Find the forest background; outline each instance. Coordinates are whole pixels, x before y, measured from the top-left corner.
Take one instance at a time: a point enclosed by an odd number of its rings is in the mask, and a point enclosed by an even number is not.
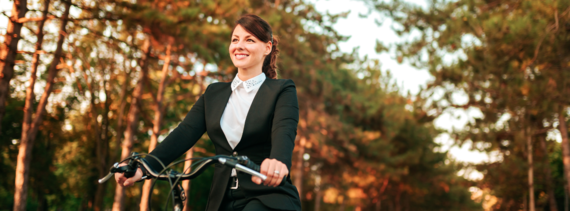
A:
[[[132,152],[148,152],[178,124],[209,83],[229,81],[237,74],[227,52],[232,25],[244,13],[258,14],[269,22],[280,39],[279,78],[291,78],[296,82],[300,106],[300,119],[291,176],[300,193],[304,210],[569,210],[568,179],[570,175],[570,146],[568,142],[568,86],[570,63],[570,2],[562,0],[432,0],[421,6],[398,0],[389,1],[361,0],[371,9],[367,15],[376,14],[393,21],[392,29],[403,41],[390,44],[376,42],[376,52],[391,54],[398,62],[429,71],[433,79],[416,94],[404,93],[380,61],[358,53],[341,51],[338,45],[349,38],[333,28],[335,23],[349,13],[333,14],[320,12],[309,2],[298,0],[103,1],[55,0],[14,0],[0,10],[8,20],[0,48],[0,210],[147,210],[145,201],[150,193],[156,210],[167,197],[168,184],[162,182],[151,193],[146,183],[123,189],[110,182],[99,186],[95,180],[105,175],[112,164]],[[481,113],[464,127],[449,132],[455,145],[471,144],[473,150],[496,154],[496,159],[478,163],[465,163],[454,160],[434,139],[445,131],[434,127],[434,119],[452,110],[475,110]],[[204,210],[213,170],[208,170],[200,177],[184,184],[188,193],[187,210]],[[213,155],[213,146],[206,135],[181,159]],[[476,170],[482,174],[482,178],[465,178],[466,172]]]

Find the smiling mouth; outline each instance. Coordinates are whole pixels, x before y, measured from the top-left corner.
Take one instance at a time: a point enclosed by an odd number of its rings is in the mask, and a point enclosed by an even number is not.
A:
[[[234,56],[238,59],[240,59],[248,57],[250,55],[242,54],[237,54]]]

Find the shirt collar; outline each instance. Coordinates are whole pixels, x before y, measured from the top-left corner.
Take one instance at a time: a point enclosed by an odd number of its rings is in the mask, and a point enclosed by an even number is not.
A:
[[[243,83],[243,86],[247,92],[249,92],[255,89],[260,87],[263,81],[264,82],[266,78],[265,72],[260,74],[252,78],[245,81],[243,81],[236,75],[234,79],[231,84],[231,88],[233,92],[239,85]]]

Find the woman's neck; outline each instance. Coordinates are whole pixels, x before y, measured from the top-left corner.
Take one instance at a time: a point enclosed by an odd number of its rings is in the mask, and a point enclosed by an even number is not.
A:
[[[261,68],[255,69],[238,69],[238,76],[241,81],[246,81],[256,76],[257,76],[262,73],[262,72]]]

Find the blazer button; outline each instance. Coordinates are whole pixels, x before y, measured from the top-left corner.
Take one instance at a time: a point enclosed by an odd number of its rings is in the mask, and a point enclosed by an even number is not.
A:
[[[233,156],[238,156],[238,154],[235,150],[233,153]]]

